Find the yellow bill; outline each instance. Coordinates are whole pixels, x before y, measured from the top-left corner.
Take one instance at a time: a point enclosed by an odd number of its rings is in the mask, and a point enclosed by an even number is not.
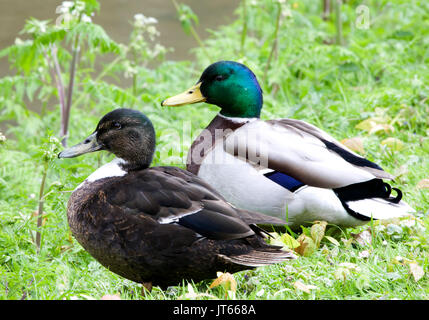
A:
[[[180,106],[188,104],[194,104],[192,103],[202,102],[206,101],[206,99],[202,94],[200,90],[201,82],[199,82],[194,86],[190,88],[184,92],[169,98],[162,101],[161,106]]]

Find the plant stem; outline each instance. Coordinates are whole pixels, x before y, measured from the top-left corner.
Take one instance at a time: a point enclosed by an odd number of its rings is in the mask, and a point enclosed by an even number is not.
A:
[[[59,64],[57,54],[57,48],[55,44],[51,46],[52,66],[48,55],[45,55],[46,58],[50,67],[51,72],[51,76],[56,85],[58,93],[59,101],[60,105],[61,119],[63,119],[66,105],[65,102],[65,91],[64,86],[62,81],[60,65]],[[63,132],[63,127],[61,125],[61,136]]]
[[[67,95],[67,101],[61,125],[63,130],[62,129],[61,135],[63,138],[61,142],[64,147],[67,145],[67,137],[70,112],[72,100],[72,96],[74,85],[75,75],[78,57],[80,49],[79,43],[80,35],[76,35],[73,50],[73,55],[71,64],[70,69],[70,75],[68,88]]]
[[[42,225],[43,217],[44,195],[44,191],[46,180],[49,163],[50,162],[46,161],[43,170],[42,181],[40,186],[39,195],[38,205],[37,220],[36,242],[37,253],[39,253],[40,249],[41,241],[41,231],[40,229]]]
[[[341,8],[342,6],[342,0],[336,0],[335,10],[336,14],[336,41],[337,45],[341,45],[343,44],[342,27]]]
[[[96,83],[104,77],[114,66],[118,64],[119,61],[123,58],[122,56],[118,56],[106,67],[100,73],[96,78],[94,81],[94,83]],[[74,106],[79,105],[80,102],[88,95],[87,92],[82,92],[74,102],[73,104]]]
[[[134,71],[133,75],[133,95],[136,96],[137,92],[137,75]],[[134,66],[133,64],[134,69],[135,71],[135,69],[137,65],[137,56],[135,50],[132,50],[132,53],[134,61]]]
[[[190,22],[190,27],[189,29],[192,35],[204,52],[207,58],[211,60],[211,58],[204,44],[200,38],[198,34],[191,23]],[[174,5],[177,12],[180,12],[180,8],[176,1],[175,0],[171,0]]]
[[[322,0],[323,2],[323,6],[322,19],[326,21],[329,17],[331,12],[331,0]]]
[[[204,52],[207,58],[211,60],[211,58],[204,44],[197,33],[193,26],[191,24],[190,29],[190,31],[193,36],[196,40]]]
[[[278,40],[278,33],[280,24],[281,12],[281,7],[280,3],[277,3],[278,9],[274,34],[274,38],[271,49],[266,65],[264,73],[263,82],[264,84],[266,79],[268,70],[270,66],[272,59],[276,50],[277,50]]]
[[[247,34],[247,7],[246,0],[243,0],[242,4],[243,6],[243,25],[241,37],[241,45],[240,52],[241,50],[241,55],[244,56],[244,47]]]

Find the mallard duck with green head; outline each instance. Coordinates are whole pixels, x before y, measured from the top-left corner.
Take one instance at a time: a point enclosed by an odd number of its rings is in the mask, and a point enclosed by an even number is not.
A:
[[[180,284],[184,280],[198,281],[215,278],[218,271],[233,272],[276,263],[294,258],[293,254],[278,247],[265,243],[266,234],[256,224],[282,225],[284,221],[258,213],[253,213],[233,207],[208,184],[199,177],[180,168],[166,166],[150,167],[155,149],[155,132],[151,121],[139,111],[124,108],[115,110],[102,117],[93,133],[82,142],[61,152],[58,156],[62,158],[72,158],[86,153],[105,150],[115,154],[116,158],[96,170],[75,189],[68,202],[67,215],[72,234],[83,247],[106,268],[130,280],[144,284],[148,289],[155,285],[163,287]]]
[[[161,106],[177,106],[201,102],[217,105],[220,109],[219,113],[202,132],[192,144],[188,154],[187,169],[205,180],[212,186],[229,202],[238,207],[285,219],[292,229],[319,219],[345,227],[365,224],[371,219],[385,219],[407,215],[415,210],[402,200],[402,192],[382,180],[393,180],[392,175],[384,171],[380,166],[353,152],[324,131],[306,122],[292,119],[261,120],[260,116],[263,103],[263,94],[256,77],[252,71],[244,65],[233,61],[219,61],[206,68],[196,85],[182,93],[164,100]],[[397,194],[393,197],[392,190]]]

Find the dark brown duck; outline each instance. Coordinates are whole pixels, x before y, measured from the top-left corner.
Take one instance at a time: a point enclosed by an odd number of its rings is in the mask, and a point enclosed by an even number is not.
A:
[[[149,167],[155,150],[155,132],[151,122],[144,114],[132,109],[117,109],[105,115],[100,121],[95,131],[81,143],[63,151],[58,156],[62,158],[69,158],[90,152],[107,149],[118,157],[98,169],[76,188],[69,199],[67,212],[69,224],[74,237],[94,258],[111,271],[136,282],[142,283],[148,288],[154,285],[165,287],[178,284],[185,280],[199,281],[216,277],[216,271],[234,272],[284,261],[295,257],[291,253],[266,243],[264,233],[256,224],[282,225],[282,221],[276,218],[235,208],[225,201],[216,191],[200,178],[191,173],[175,167]]]

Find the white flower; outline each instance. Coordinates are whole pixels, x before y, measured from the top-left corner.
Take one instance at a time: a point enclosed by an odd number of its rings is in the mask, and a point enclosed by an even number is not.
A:
[[[286,18],[287,17],[292,17],[292,12],[290,8],[288,7],[286,8],[284,8],[281,12],[282,17]]]
[[[147,17],[146,22],[148,24],[154,24],[158,23],[158,20],[156,18],[152,17]]]
[[[75,8],[76,8],[77,11],[82,12],[85,8],[85,2],[81,1],[77,1],[76,4]]]
[[[53,136],[51,136],[49,140],[50,143],[55,144],[59,144],[60,142],[58,138]]]
[[[159,36],[159,32],[157,30],[154,26],[149,26],[147,29],[148,34],[151,36],[152,39],[154,36]]]
[[[145,17],[144,15],[139,13],[140,14],[135,14],[134,17],[135,20],[139,20],[142,21],[146,18]]]
[[[63,1],[61,5],[61,6],[65,8],[69,8],[73,6],[74,4],[74,2],[72,1]]]
[[[56,12],[56,13],[60,14],[64,14],[69,13],[69,8],[67,7],[65,7],[61,5],[57,7]]]
[[[150,24],[154,24],[158,23],[158,20],[155,18],[151,17],[147,17],[140,13],[134,15],[134,19],[137,26],[142,26]]]
[[[92,21],[91,17],[90,17],[83,13],[81,19],[82,22],[86,22],[91,23]]]

